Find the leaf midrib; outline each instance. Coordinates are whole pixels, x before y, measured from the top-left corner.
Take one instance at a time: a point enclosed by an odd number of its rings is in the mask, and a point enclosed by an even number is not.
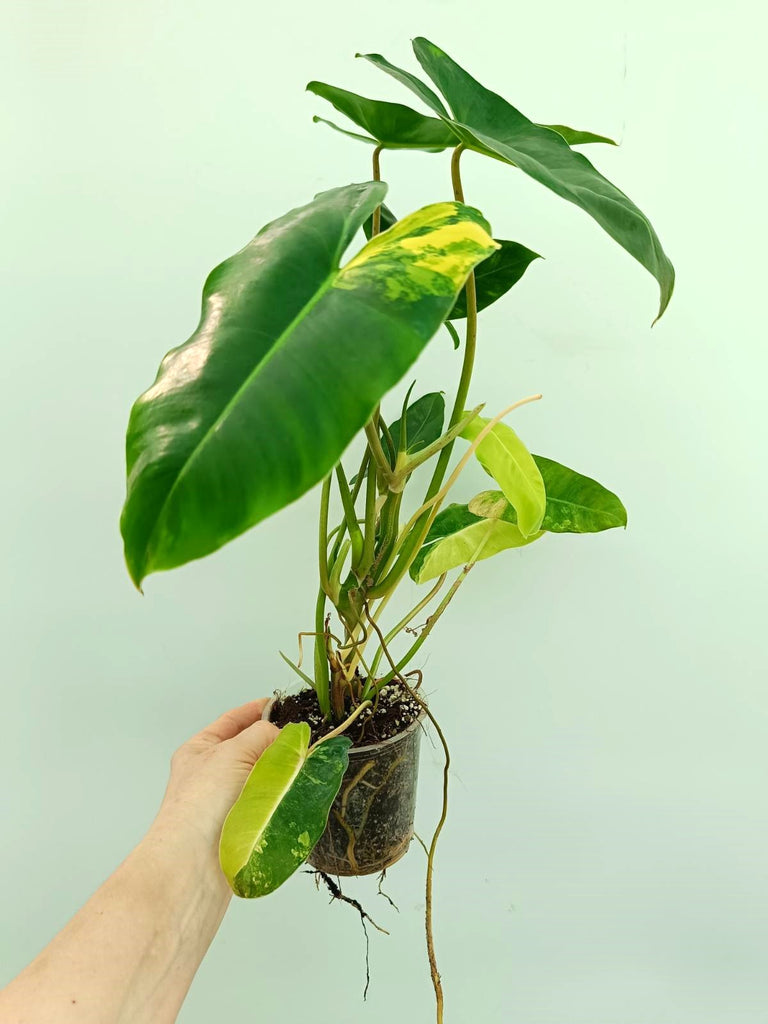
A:
[[[308,752],[308,741],[302,741],[302,750],[299,754],[299,761],[295,770],[292,774],[286,785],[279,794],[266,817],[263,825],[253,838],[248,855],[234,874],[238,875],[249,864],[255,848],[272,820],[276,811],[300,774],[309,759]]]

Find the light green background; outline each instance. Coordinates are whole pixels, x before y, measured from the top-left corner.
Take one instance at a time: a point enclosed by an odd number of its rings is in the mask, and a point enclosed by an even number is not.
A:
[[[507,300],[485,313],[472,398],[497,409],[537,389],[546,397],[513,420],[532,448],[598,477],[623,495],[631,528],[600,537],[553,538],[478,567],[425,653],[426,687],[453,747],[452,810],[436,866],[437,940],[450,1021],[495,1024],[751,1024],[768,1020],[768,839],[764,595],[765,460],[759,425],[765,390],[765,88],[760,8],[755,3],[476,2],[294,3],[6,0],[2,7],[2,459],[0,983],[34,955],[141,836],[160,800],[173,747],[224,709],[289,682],[276,649],[295,650],[295,633],[312,622],[316,493],[204,562],[149,580],[142,600],[123,569],[117,522],[123,491],[123,434],[130,402],[151,380],[161,355],[192,332],[204,274],[270,219],[327,187],[368,177],[368,151],[310,122],[326,106],[302,90],[311,77],[409,103],[398,86],[352,56],[359,49],[409,61],[408,37],[425,33],[538,121],[559,121],[618,136],[623,146],[589,155],[649,213],[679,270],[678,291],[667,315],[651,332],[655,283],[584,215],[502,165],[470,155],[465,160],[466,197],[485,211],[499,236],[518,239],[545,255]],[[180,1015],[184,1024],[218,1021],[427,1022],[434,1012],[422,938],[423,854],[416,848],[388,878],[398,917],[365,881],[349,886],[393,934],[371,936],[372,992],[363,1006],[363,939],[354,912],[328,900],[302,875],[261,903],[235,903]],[[396,154],[383,159],[397,212],[449,196],[447,156]],[[416,367],[420,386],[450,386],[456,358],[442,335]],[[440,756],[426,744],[418,828],[428,834],[437,812]],[[488,483],[474,468],[461,494]]]

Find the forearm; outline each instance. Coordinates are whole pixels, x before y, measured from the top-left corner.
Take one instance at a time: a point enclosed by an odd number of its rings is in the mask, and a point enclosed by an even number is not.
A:
[[[145,839],[31,965],[0,996],[0,1019],[6,1024],[172,1024],[199,965],[218,928],[229,902],[230,892],[216,862],[214,847],[157,822]]]

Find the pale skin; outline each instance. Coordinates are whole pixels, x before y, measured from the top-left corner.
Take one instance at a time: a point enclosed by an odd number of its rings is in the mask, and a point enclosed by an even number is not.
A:
[[[175,1021],[191,982],[222,921],[232,894],[218,864],[218,841],[225,816],[236,799],[255,761],[278,734],[276,727],[260,719],[266,700],[256,700],[228,712],[181,746],[172,757],[170,778],[160,810],[143,840],[36,959],[0,993],[0,1020],[5,1024],[171,1024]]]

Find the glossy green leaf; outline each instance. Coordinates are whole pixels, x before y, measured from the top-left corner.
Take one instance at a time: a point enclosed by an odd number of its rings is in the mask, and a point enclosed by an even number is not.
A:
[[[530,264],[536,259],[540,258],[539,254],[516,242],[496,239],[500,248],[495,252],[476,269],[475,276],[478,312],[487,307],[500,298],[519,281]],[[448,319],[456,319],[465,318],[467,313],[466,298],[466,291],[462,290]]]
[[[380,232],[386,231],[397,222],[397,218],[386,204],[382,204],[380,218]],[[369,241],[373,236],[373,215],[371,214],[366,220],[363,225],[364,234]]]
[[[615,494],[596,481],[554,461],[534,454],[534,459],[541,473],[546,491],[546,509],[541,525],[542,530],[555,533],[593,533],[627,525],[627,514],[624,505]],[[469,504],[469,510],[482,517],[499,518],[508,523],[517,523],[517,514],[500,491],[487,491],[475,497]]]
[[[128,490],[121,523],[128,568],[137,586],[149,572],[169,569],[209,553],[305,493],[330,470],[386,392],[404,375],[444,320],[470,270],[496,247],[480,213],[454,202],[433,204],[399,221],[392,229],[372,240],[342,268],[338,265],[345,249],[387,190],[383,183],[371,182],[332,190],[265,227],[250,244],[211,272],[204,289],[202,319],[189,341],[166,355],[154,385],[137,400],[131,413],[127,437]]]
[[[452,504],[441,511],[436,517],[423,544],[409,570],[413,580],[418,583],[426,582],[460,566],[488,558],[501,551],[526,545],[541,537],[540,531],[525,538],[516,525],[499,519],[486,518],[473,514],[466,505]]]
[[[305,723],[286,725],[254,765],[240,795],[225,819],[220,841],[219,854],[221,868],[234,892],[241,897],[252,898],[267,895],[281,885],[306,859],[324,831],[331,805],[339,790],[348,762],[349,739],[340,736],[323,742],[309,752],[310,727]]]
[[[517,524],[524,537],[530,537],[540,529],[546,506],[546,493],[541,473],[531,454],[512,428],[501,422],[496,424],[478,446],[475,453],[479,462],[500,486],[506,498],[517,512]],[[490,420],[478,415],[461,434],[464,439],[473,442]]]
[[[416,149],[437,152],[457,144],[456,136],[442,120],[425,116],[410,108],[401,104],[370,99],[321,82],[314,81],[307,84],[307,90],[329,101],[335,108],[368,133],[380,145],[388,149]]]
[[[445,401],[442,393],[437,392],[426,394],[408,406],[406,414],[406,453],[412,454],[431,444],[441,436],[445,417]],[[396,452],[399,448],[401,432],[401,418],[399,418],[388,427]]]
[[[655,277],[660,287],[659,318],[667,307],[674,287],[674,270],[650,222],[628,197],[596,170],[586,157],[570,148],[561,131],[535,124],[500,96],[485,88],[435,45],[422,37],[413,41],[414,51],[423,68],[448,101],[453,115],[446,114],[444,105],[430,100],[431,90],[417,87],[418,78],[400,72],[378,55],[365,55],[378,67],[402,81],[426,102],[450,127],[467,147],[514,165],[555,193],[589,213],[603,229]]]
[[[546,128],[555,131],[563,137],[570,146],[597,143],[615,146],[618,144],[614,140],[608,137],[586,131],[576,130],[566,126],[554,124],[546,125],[541,124],[539,127]]]

